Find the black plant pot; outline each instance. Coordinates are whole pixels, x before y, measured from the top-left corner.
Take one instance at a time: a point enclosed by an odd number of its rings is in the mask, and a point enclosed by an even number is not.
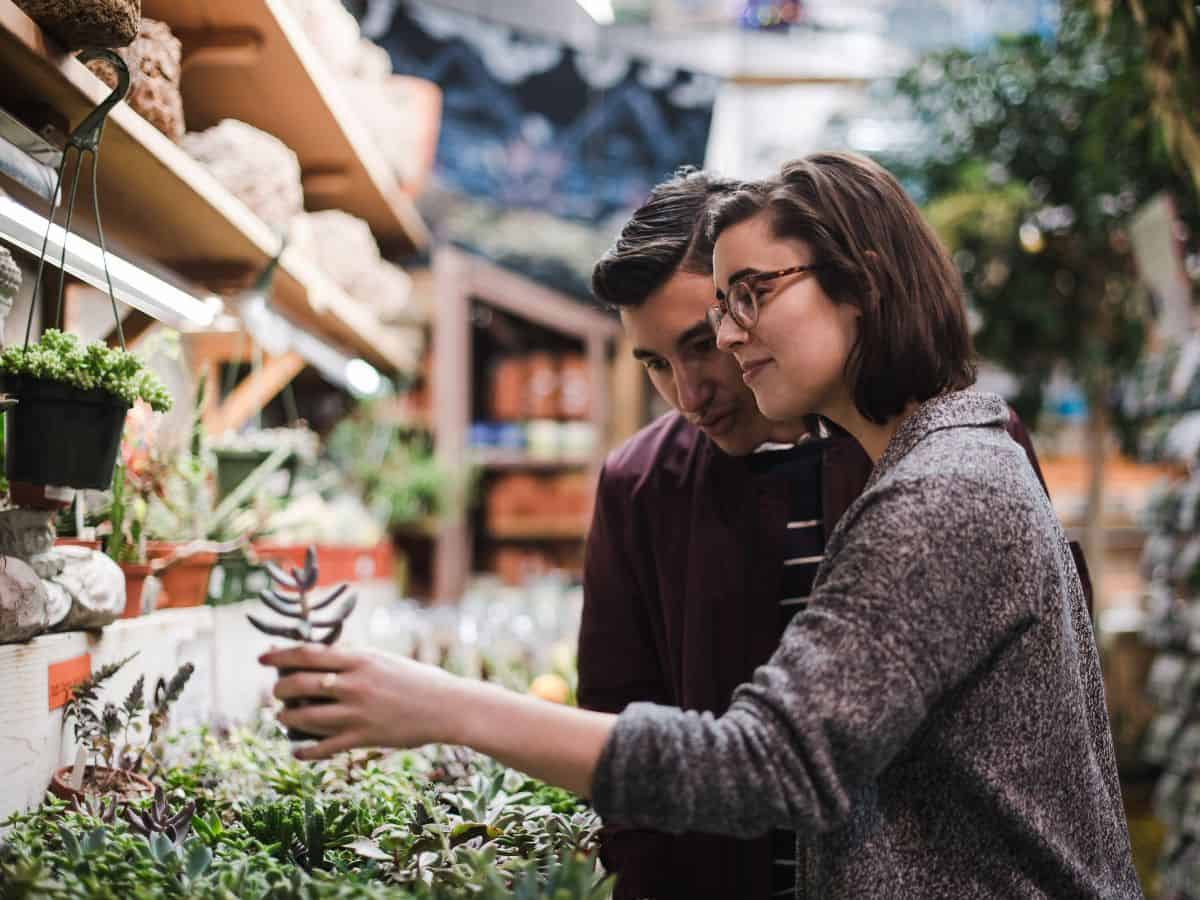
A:
[[[217,463],[217,503],[221,502],[254,472],[270,456],[271,450],[241,450],[219,449],[215,451]],[[280,468],[288,473],[288,481],[284,499],[290,498],[292,485],[295,477],[297,459],[292,455]]]
[[[100,389],[82,390],[62,383],[21,376],[5,376],[0,379],[0,389],[19,402],[5,413],[5,471],[8,481],[102,490],[110,486],[129,404]]]
[[[334,702],[332,698],[310,697],[308,698],[296,698],[284,701],[285,709],[295,709],[311,705],[326,704]],[[305,731],[288,727],[285,732],[290,741],[319,741],[323,737]],[[280,678],[305,670],[291,669],[279,669]]]

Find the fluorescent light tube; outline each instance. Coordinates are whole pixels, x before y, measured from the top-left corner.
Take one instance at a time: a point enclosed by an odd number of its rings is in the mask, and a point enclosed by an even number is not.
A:
[[[107,258],[114,296],[119,300],[170,326],[183,330],[203,329],[212,325],[216,315],[213,306],[109,252]],[[0,239],[18,247],[36,258],[40,252],[47,225],[46,219],[8,197],[0,196]],[[64,267],[67,273],[91,286],[108,293],[100,247],[73,233],[67,243],[67,253]],[[57,268],[62,253],[64,229],[55,223],[51,228],[46,248],[46,261]]]
[[[298,354],[327,380],[357,397],[369,397],[378,394],[384,387],[384,378],[370,363],[358,358],[352,358],[306,330],[296,325],[270,307],[262,293],[254,292],[244,297],[236,306],[247,333],[269,354],[280,355],[290,350]]]
[[[609,25],[613,24],[615,17],[611,0],[576,0],[579,4],[596,23],[603,25]]]

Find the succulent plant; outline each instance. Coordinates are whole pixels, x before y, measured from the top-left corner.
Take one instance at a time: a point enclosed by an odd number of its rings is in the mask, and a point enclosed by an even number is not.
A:
[[[327,596],[313,603],[307,593],[315,587],[319,573],[315,548],[310,546],[307,552],[303,569],[292,568],[289,574],[271,562],[265,564],[268,574],[274,584],[295,596],[289,596],[269,587],[260,592],[260,598],[271,609],[284,617],[297,620],[296,625],[273,625],[248,614],[248,618],[252,625],[265,634],[300,641],[333,644],[340,636],[346,619],[356,606],[357,598],[352,594],[347,596],[340,607],[324,616],[313,615],[329,608],[344,595],[349,587],[348,583],[341,584]],[[319,631],[326,632],[319,637],[315,636]]]
[[[161,787],[156,787],[153,801],[144,809],[125,808],[124,816],[131,829],[149,840],[155,835],[162,834],[177,847],[181,846],[191,832],[191,825],[197,806],[196,800],[192,800],[176,812],[171,810]]]
[[[260,592],[260,598],[273,611],[289,619],[297,620],[295,625],[273,625],[247,613],[247,618],[254,627],[268,635],[299,641],[331,645],[340,637],[346,619],[355,607],[357,599],[352,593],[346,596],[339,607],[323,616],[313,615],[328,609],[346,594],[349,585],[343,582],[325,597],[315,602],[309,600],[308,594],[316,585],[319,573],[315,548],[310,546],[306,553],[303,569],[292,568],[288,574],[275,564],[268,562],[265,568],[274,585],[287,591],[291,596],[284,594],[273,588],[266,588]],[[329,701],[321,698],[288,700],[285,705],[290,708]],[[288,736],[293,740],[310,740],[317,736],[289,727]],[[292,670],[281,670],[280,674],[285,677]]]

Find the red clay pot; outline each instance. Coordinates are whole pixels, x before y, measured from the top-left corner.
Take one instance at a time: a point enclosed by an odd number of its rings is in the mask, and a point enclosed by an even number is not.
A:
[[[121,563],[120,567],[125,574],[126,588],[126,603],[120,618],[135,618],[143,615],[142,598],[145,580],[151,573],[151,567],[147,564],[137,564]],[[164,608],[169,604],[165,589],[160,589],[155,608]]]
[[[216,553],[204,551],[179,558],[158,573],[170,603],[158,605],[174,608],[194,607],[203,605],[207,597],[210,576],[216,561]],[[179,545],[168,542],[150,542],[147,547],[147,555],[150,560],[162,559],[175,553]]]
[[[96,792],[106,796],[116,795],[127,801],[138,799],[143,796],[154,796],[154,786],[148,779],[140,774],[102,767],[86,766],[84,780],[85,789],[88,783],[88,776],[97,772],[114,774],[119,790]],[[77,798],[82,801],[86,796],[87,790],[77,790],[69,785],[69,781],[73,766],[65,766],[54,771],[48,790],[53,795],[69,802]]]

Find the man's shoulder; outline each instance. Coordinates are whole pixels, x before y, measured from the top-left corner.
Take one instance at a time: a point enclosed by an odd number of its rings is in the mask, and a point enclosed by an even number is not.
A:
[[[605,482],[620,484],[631,489],[642,486],[651,481],[669,479],[676,482],[694,475],[709,455],[715,451],[707,437],[677,412],[668,412],[641,429],[609,454],[604,465]]]

